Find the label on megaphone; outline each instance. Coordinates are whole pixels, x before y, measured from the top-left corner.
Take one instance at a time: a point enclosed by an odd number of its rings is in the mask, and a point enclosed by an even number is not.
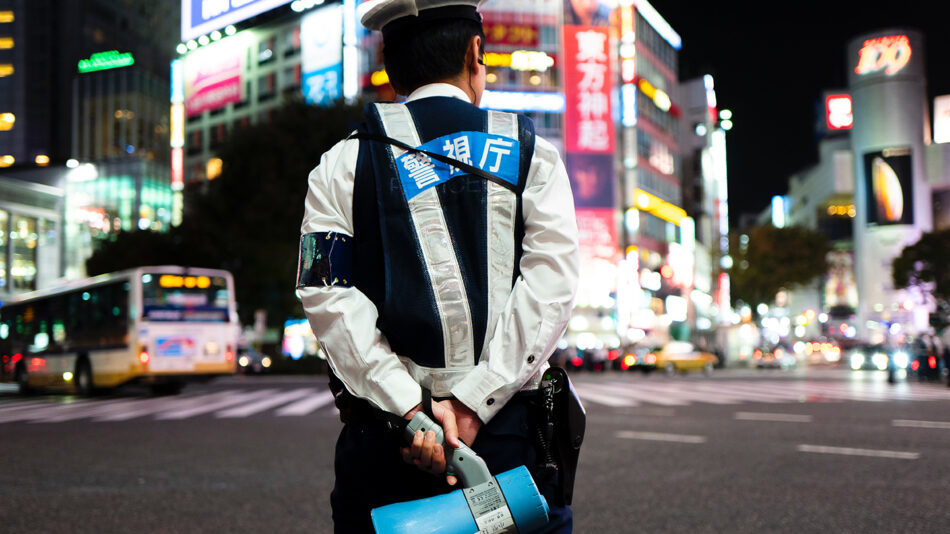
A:
[[[475,534],[495,534],[516,533],[517,529],[506,500],[496,480],[492,479],[484,483],[464,489],[463,493],[476,524],[479,529]]]

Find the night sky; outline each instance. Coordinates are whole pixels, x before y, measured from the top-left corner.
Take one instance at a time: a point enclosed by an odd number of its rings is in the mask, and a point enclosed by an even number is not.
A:
[[[817,144],[814,133],[815,107],[823,90],[847,88],[846,42],[863,33],[897,27],[915,28],[924,34],[930,107],[934,96],[950,93],[950,33],[948,19],[935,9],[943,3],[917,0],[848,2],[837,1],[759,2],[754,3],[686,0],[650,0],[653,5],[683,38],[680,54],[680,79],[690,79],[709,72],[714,76],[719,107],[733,110],[735,127],[727,133],[730,209],[730,218],[734,224],[741,213],[758,212],[767,206],[772,195],[786,193],[788,176],[817,162]]]

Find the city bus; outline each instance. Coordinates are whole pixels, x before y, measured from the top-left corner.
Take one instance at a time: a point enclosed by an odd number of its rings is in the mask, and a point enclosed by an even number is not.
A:
[[[42,388],[71,388],[81,395],[130,383],[148,385],[156,394],[175,394],[188,382],[236,373],[235,358],[240,332],[231,274],[225,270],[167,266],[137,268],[66,283],[60,286],[15,296],[0,305],[0,381],[16,383],[23,394]]]

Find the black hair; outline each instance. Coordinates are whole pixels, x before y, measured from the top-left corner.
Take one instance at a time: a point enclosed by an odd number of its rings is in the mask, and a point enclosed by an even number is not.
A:
[[[436,20],[414,25],[395,32],[384,33],[384,65],[392,84],[397,91],[408,93],[424,85],[454,77],[463,71],[469,43],[474,36],[481,36],[482,44],[478,54],[484,53],[484,31],[481,23],[467,19]]]

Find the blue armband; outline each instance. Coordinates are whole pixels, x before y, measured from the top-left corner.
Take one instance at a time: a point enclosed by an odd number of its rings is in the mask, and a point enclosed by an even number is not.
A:
[[[297,280],[296,288],[307,287],[328,287],[332,286],[347,287],[352,287],[352,251],[353,237],[344,234],[335,232],[318,232],[301,235]]]

